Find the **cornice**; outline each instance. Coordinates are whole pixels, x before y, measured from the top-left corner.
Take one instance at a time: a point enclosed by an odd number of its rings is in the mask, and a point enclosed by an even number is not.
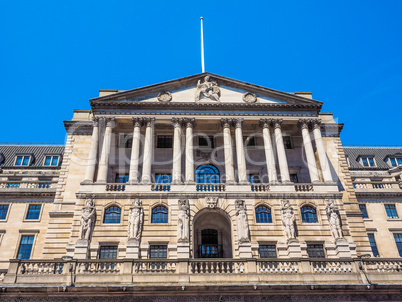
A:
[[[67,132],[77,134],[91,134],[94,124],[95,123],[91,120],[87,121],[65,121],[63,122],[66,130]]]
[[[402,196],[402,191],[400,192],[357,192],[355,191],[356,196],[359,197],[373,197],[371,198],[378,197],[398,197]]]

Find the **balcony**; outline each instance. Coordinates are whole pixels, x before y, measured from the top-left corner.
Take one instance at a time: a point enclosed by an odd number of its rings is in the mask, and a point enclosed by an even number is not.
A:
[[[361,284],[402,283],[402,259],[361,259],[354,259],[184,259],[178,260],[170,259],[134,260],[130,259],[108,260],[73,260],[66,262],[62,260],[11,260],[7,273],[3,273],[0,283],[1,286],[72,286],[116,286],[130,285],[153,286],[159,285],[168,286],[178,286],[176,284],[213,286],[235,284],[247,284],[262,285],[266,284],[277,285],[300,285],[313,284],[318,285],[333,284]]]
[[[6,193],[15,192],[54,192],[56,191],[57,181],[1,181],[0,184],[0,192],[8,192]]]
[[[401,192],[402,190],[402,189],[398,182],[372,182],[368,181],[364,182],[362,181],[360,182],[354,182],[353,185],[354,188],[356,193],[394,193]]]

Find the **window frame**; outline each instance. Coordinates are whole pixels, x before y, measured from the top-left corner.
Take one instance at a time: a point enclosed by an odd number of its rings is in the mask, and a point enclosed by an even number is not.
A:
[[[31,165],[33,160],[33,156],[30,154],[17,154],[15,157],[14,162],[14,166],[23,167],[27,167]],[[18,157],[22,157],[21,164],[17,164],[18,158]],[[28,157],[28,164],[23,164],[25,160],[25,157]]]
[[[29,203],[26,208],[24,216],[24,222],[39,222],[41,220],[41,216],[43,211],[43,204],[33,203]],[[39,206],[40,208],[38,216],[38,218],[28,218],[29,213],[31,206]]]
[[[172,174],[170,173],[155,173],[155,178],[154,183],[157,184],[171,184],[172,182]],[[161,182],[157,182],[162,178],[163,181]],[[165,183],[166,178],[167,180]]]
[[[125,172],[121,173],[116,173],[115,179],[115,183],[124,184],[124,183],[128,183],[129,181],[129,173],[124,173]],[[121,182],[119,181],[119,177],[122,177],[120,176],[125,176],[123,177],[127,180],[123,182]]]
[[[121,225],[123,220],[123,208],[119,205],[115,203],[107,205],[103,208],[102,215],[102,224],[110,226],[115,225]],[[105,212],[112,208],[116,208],[120,210],[120,214],[118,222],[106,222],[107,216],[108,213]],[[112,217],[111,220],[115,219],[117,218]]]
[[[60,161],[61,157],[61,156],[57,154],[45,154],[44,157],[43,162],[43,166],[46,167],[58,167],[60,165],[61,159]],[[50,160],[50,164],[48,165],[46,164],[46,160],[49,156],[51,158]],[[57,164],[53,165],[54,158],[57,158]]]
[[[121,134],[119,135],[118,148],[125,149],[132,148],[133,139],[133,135],[131,134]]]
[[[273,223],[272,214],[272,208],[264,204],[260,204],[255,207],[255,212],[254,210],[255,216],[255,220],[257,224],[269,224]],[[260,219],[265,217],[259,217],[261,216],[265,216],[262,214],[266,213],[262,210],[258,212],[260,213],[257,213],[257,210],[261,208],[264,208],[268,210],[269,211],[267,214],[267,221],[261,221]]]
[[[98,255],[97,259],[102,260],[113,260],[118,259],[118,245],[110,244],[101,244],[99,247],[98,251]],[[116,257],[114,258],[101,258],[102,253],[102,249],[106,249],[104,248],[115,248],[115,253]]]
[[[379,253],[377,243],[376,245],[375,234],[373,233],[368,233],[368,237],[372,253],[374,257],[379,257]]]
[[[0,204],[0,208],[6,206],[7,206],[7,210],[5,214],[4,219],[1,219],[0,217],[0,222],[7,222],[11,208],[11,204],[7,204],[9,203],[5,204]],[[2,212],[4,212],[3,210]]]
[[[388,161],[389,166],[392,167],[397,167],[401,165],[402,165],[402,160],[402,156],[389,156],[387,161]],[[392,162],[393,160],[395,163],[394,165]],[[400,161],[401,163],[399,163]]]
[[[398,219],[399,217],[398,213],[396,209],[396,205],[394,204],[384,204],[384,208],[387,216],[387,219]],[[393,215],[392,210],[396,211],[395,212],[395,215]],[[393,206],[393,209],[389,207]],[[391,212],[387,211],[390,210]],[[391,213],[391,217],[390,215]]]
[[[318,209],[314,206],[309,204],[305,205],[303,205],[300,209],[301,216],[302,222],[303,223],[309,223],[307,224],[315,223],[319,223],[318,215],[317,210]],[[305,213],[311,213],[309,212],[303,212],[303,209],[309,209],[307,208],[314,210],[315,217],[315,221],[310,221],[310,215]]]
[[[259,244],[258,249],[258,255],[260,259],[277,259],[278,257],[277,247],[275,243],[266,243],[268,244],[263,243],[265,244]],[[261,251],[261,247],[273,247],[274,253],[275,251],[275,256],[270,258],[269,253],[273,251],[267,251],[267,255],[266,257],[262,257]]]
[[[294,149],[294,146],[291,136],[287,135],[284,135],[283,138],[283,143],[285,150],[287,149],[291,150],[289,149]],[[289,147],[288,145],[289,143]]]
[[[204,164],[206,165],[201,165],[196,168],[195,173],[195,182],[198,184],[216,184],[220,183],[220,172],[218,168],[213,165],[209,164]],[[209,173],[205,172],[201,173],[202,169],[203,171],[205,169],[210,169],[214,171],[214,173]],[[200,182],[200,180],[204,180],[207,178],[204,176],[208,176],[207,179],[212,180],[214,181],[210,182]]]
[[[371,155],[365,155],[363,156],[359,156],[359,160],[357,161],[361,164],[360,165],[366,168],[370,168],[377,167],[376,160],[375,161],[375,156]],[[369,161],[372,160],[372,163]],[[367,165],[365,163],[366,161]]]
[[[402,233],[393,233],[394,239],[398,253],[399,253],[399,257],[402,257]],[[397,236],[398,238],[400,241],[397,241]]]
[[[33,254],[36,240],[36,234],[30,233],[22,233],[24,234],[20,234],[19,239],[19,243],[18,248],[16,252],[16,256],[15,259],[26,260],[32,259],[31,258]],[[22,241],[24,237],[33,237],[32,243],[31,246],[30,253],[28,258],[19,258],[20,251],[22,243]]]
[[[310,242],[312,243],[307,243],[306,249],[307,255],[308,253],[308,258],[320,258],[318,259],[326,258],[326,251],[323,243],[314,243]],[[317,249],[315,248],[320,247],[322,251],[323,256],[316,256],[318,255],[311,256],[309,252],[309,250],[310,252],[313,245],[314,247],[312,248]],[[316,249],[315,252],[317,251]]]
[[[215,147],[215,137],[210,135],[198,134],[197,137],[198,148],[207,149],[214,149]],[[200,139],[204,139],[207,138],[210,143],[210,145],[201,145],[200,143]]]
[[[161,243],[159,244],[150,244],[149,246],[148,259],[156,259],[154,260],[163,259],[168,259],[168,245],[166,244]],[[166,257],[152,257],[152,250],[153,248],[157,248],[157,253],[160,254],[160,253],[159,249],[162,247],[166,250],[164,251],[162,249],[162,253],[164,252],[166,254]]]
[[[169,223],[170,219],[169,218],[169,210],[168,206],[167,206],[163,204],[159,204],[151,208],[151,224],[160,224],[164,225]],[[154,219],[154,214],[156,215],[158,214],[153,212],[160,208],[162,208],[166,209],[166,220],[165,222],[164,219],[165,218],[155,217]],[[163,220],[163,221],[159,221],[162,220]]]
[[[247,181],[251,184],[260,184],[261,182],[260,176],[259,173],[249,173],[251,174],[247,174]],[[255,183],[255,179],[256,177],[258,181],[256,182]]]
[[[157,135],[156,140],[156,148],[159,149],[172,149],[173,147],[173,135]]]
[[[366,204],[359,204],[359,208],[362,213],[363,217],[363,219],[369,219],[369,214],[368,216],[367,208]],[[363,212],[362,207],[364,207],[364,211]]]

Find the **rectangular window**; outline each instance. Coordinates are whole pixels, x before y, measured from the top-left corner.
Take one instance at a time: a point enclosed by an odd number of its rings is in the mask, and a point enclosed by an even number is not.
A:
[[[362,212],[363,216],[363,218],[369,218],[367,211],[366,206],[365,204],[359,204],[360,211]]]
[[[402,258],[402,234],[394,234],[394,238],[396,243],[400,258],[401,256]]]
[[[366,167],[375,167],[374,157],[361,157],[361,161],[363,166]]]
[[[255,137],[253,136],[243,136],[243,139],[244,147],[248,148],[252,148],[256,146],[255,141]]]
[[[166,259],[167,257],[167,246],[165,245],[151,245],[150,248],[150,253],[149,255],[150,259]]]
[[[212,136],[207,136],[203,135],[205,136],[198,136],[198,146],[204,148],[214,148],[214,137]]]
[[[99,259],[117,259],[117,246],[101,246],[99,252]]]
[[[0,220],[5,220],[7,216],[8,208],[9,210],[9,205],[0,205]]]
[[[259,252],[260,258],[277,258],[276,247],[275,245],[260,245],[259,248]]]
[[[395,167],[399,165],[402,165],[402,157],[391,157],[390,160],[391,166]]]
[[[47,155],[49,156],[45,156],[45,159],[44,166],[58,166],[59,160],[59,156],[57,155]]]
[[[389,218],[398,218],[398,215],[394,204],[384,204],[388,219]]]
[[[171,135],[158,135],[157,138],[157,148],[172,148],[173,144],[173,139]]]
[[[372,252],[374,257],[378,257],[379,255],[378,250],[377,248],[375,239],[374,234],[368,234],[368,236]]]
[[[28,166],[30,163],[31,156],[27,155],[20,155],[22,156],[17,156],[15,163],[16,166]]]
[[[155,183],[171,183],[172,181],[172,175],[170,174],[155,174]]]
[[[249,183],[260,183],[259,175],[257,174],[249,174],[248,176],[247,174],[247,179]]]
[[[33,244],[34,240],[34,236],[33,235],[29,235],[27,236],[23,236],[21,237],[21,241],[18,253],[17,259],[30,259]]]
[[[307,244],[307,252],[310,258],[325,258],[325,256],[324,249],[322,244]]]
[[[133,139],[132,135],[120,135],[119,140],[119,148],[131,148],[132,146]]]
[[[129,174],[118,174],[120,173],[116,174],[116,181],[114,182],[119,183],[127,183],[129,179]]]
[[[290,181],[294,183],[298,183],[298,179],[297,174],[290,174]]]
[[[28,220],[35,220],[39,219],[40,215],[41,207],[41,205],[29,205],[29,206],[26,218]]]
[[[283,140],[285,149],[292,149],[292,145],[290,136],[283,136]]]

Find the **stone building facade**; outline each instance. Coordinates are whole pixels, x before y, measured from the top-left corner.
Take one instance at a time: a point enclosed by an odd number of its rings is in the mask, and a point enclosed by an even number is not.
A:
[[[5,213],[0,221],[0,261],[2,276],[0,283],[5,298],[22,297],[21,288],[29,295],[45,296],[49,298],[107,296],[110,290],[120,299],[142,296],[157,300],[164,296],[196,301],[232,301],[247,296],[250,301],[264,301],[273,295],[291,294],[304,298],[306,289],[321,294],[365,297],[368,289],[391,300],[400,298],[401,268],[397,242],[383,235],[383,231],[397,234],[402,225],[396,218],[384,226],[380,216],[369,220],[363,217],[361,204],[369,203],[368,212],[376,212],[379,202],[398,206],[401,200],[400,167],[387,158],[390,167],[381,166],[376,175],[368,175],[364,165],[357,167],[359,159],[351,165],[351,156],[358,148],[343,148],[339,135],[344,125],[335,121],[331,113],[321,113],[322,103],[313,99],[310,92],[286,93],[208,73],[204,73],[146,87],[125,91],[101,89],[99,97],[90,100],[91,110],[75,110],[72,120],[64,122],[67,133],[66,146],[0,146],[0,205]],[[368,184],[373,178],[388,189],[373,192],[360,184]],[[373,258],[372,233],[381,247],[380,258]],[[37,204],[36,213],[35,219],[28,219],[30,208]],[[395,284],[390,291],[380,283]],[[398,150],[390,153],[398,163]],[[52,184],[47,188],[41,184],[46,180]]]

